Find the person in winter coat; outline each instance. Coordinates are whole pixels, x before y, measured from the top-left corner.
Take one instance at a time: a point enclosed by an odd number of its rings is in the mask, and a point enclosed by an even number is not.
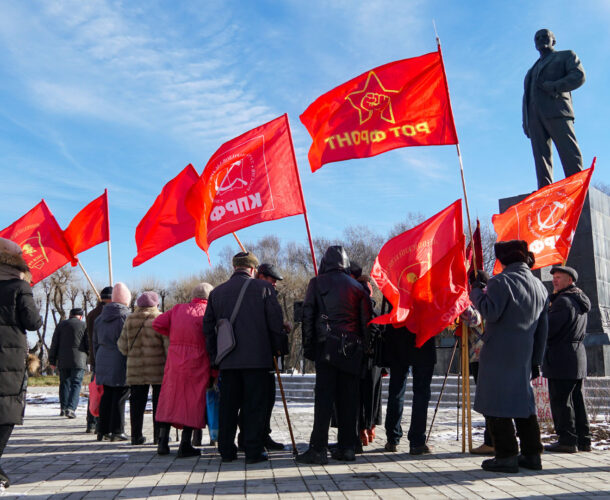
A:
[[[26,330],[34,331],[42,326],[42,321],[30,287],[31,276],[28,266],[22,256],[22,251],[19,245],[7,239],[0,238],[0,457],[1,457],[15,425],[22,425],[25,406],[27,382],[26,362],[28,350]],[[10,484],[10,479],[1,467],[0,469],[0,484],[7,488]]]
[[[486,416],[486,423],[491,434],[495,452],[494,458],[483,461],[482,466],[484,470],[500,472],[518,472],[519,466],[536,470],[542,469],[540,455],[542,451],[534,395],[530,380],[539,376],[539,367],[541,363],[548,330],[547,315],[548,293],[541,281],[534,277],[528,264],[533,265],[534,259],[523,239],[495,243],[495,254],[503,269],[501,273],[484,282],[480,272],[474,283],[469,297],[486,322],[486,329],[480,354],[474,409]],[[514,423],[516,425],[521,447],[521,456],[516,439]]]
[[[95,355],[93,341],[94,322],[101,313],[104,305],[111,302],[113,286],[107,286],[102,289],[100,293],[100,301],[97,303],[96,307],[89,312],[86,317],[86,327],[88,339],[89,353],[88,361],[92,373],[91,380],[95,381]],[[90,407],[91,399],[89,399],[87,406],[87,421],[86,433],[92,433],[96,429],[98,418],[94,416],[90,413]]]
[[[587,372],[587,361],[585,348],[583,343],[587,325],[587,314],[591,308],[591,302],[582,290],[575,285],[578,275],[576,270],[567,266],[556,266],[551,271],[553,278],[553,293],[550,297],[550,305],[548,313],[549,329],[542,371],[548,382],[551,410],[558,441],[544,447],[548,451],[570,453],[578,451],[591,451],[591,435],[582,390],[582,384]]]
[[[201,283],[192,290],[190,303],[176,305],[170,310],[157,317],[153,322],[153,328],[162,335],[169,338],[169,345],[157,411],[157,421],[159,426],[158,455],[169,455],[169,434],[171,426],[183,429],[177,456],[181,458],[201,455],[201,450],[192,446],[191,440],[194,429],[201,429],[205,427],[206,399],[206,391],[210,384],[211,374],[211,366],[206,347],[202,324],[212,286],[208,283]]]
[[[361,285],[349,275],[350,269],[349,259],[342,246],[331,246],[326,251],[320,265],[318,276],[310,280],[303,305],[302,342],[305,357],[316,362],[316,372],[314,422],[308,450],[296,458],[298,462],[312,464],[327,464],[328,433],[334,402],[336,406],[338,425],[338,447],[331,452],[333,459],[347,461],[355,461],[355,439],[358,434],[357,421],[361,372],[354,374],[334,364],[326,357],[331,355],[325,351],[326,344],[332,345],[329,340],[329,328],[334,332],[344,334],[350,339],[349,343],[357,348],[357,338],[365,352],[370,344],[370,332],[367,325],[372,316],[372,308],[370,298]]]
[[[220,372],[219,430],[218,439],[219,451],[223,461],[229,462],[237,459],[237,449],[234,443],[240,409],[243,413],[242,429],[246,463],[256,463],[269,459],[264,449],[266,433],[266,417],[268,406],[269,372],[273,367],[273,355],[282,355],[287,345],[287,336],[283,328],[283,315],[272,283],[254,278],[259,261],[252,253],[240,252],[232,258],[234,272],[229,280],[215,288],[211,293],[203,324],[203,330],[206,337],[206,345],[213,364],[219,366]],[[243,291],[242,301],[233,322],[235,345],[222,359],[218,359],[218,340],[216,327],[221,319],[230,319],[241,292]]]
[[[118,350],[127,357],[126,366],[126,383],[130,388],[130,405],[131,445],[143,445],[146,440],[142,433],[144,413],[148,399],[149,387],[152,386],[153,420],[153,434],[154,444],[158,443],[159,428],[156,419],[157,408],[169,342],[168,338],[159,334],[153,327],[153,321],[161,314],[158,308],[159,298],[155,292],[149,291],[143,293],[138,297],[134,312],[127,317],[118,341]]]
[[[93,340],[96,357],[96,380],[99,385],[103,385],[104,389],[100,404],[99,428],[97,438],[99,442],[106,436],[112,441],[125,441],[130,438],[124,433],[125,404],[129,395],[129,389],[126,383],[126,358],[118,349],[117,343],[130,310],[128,306],[131,302],[131,293],[123,283],[118,282],[113,286],[112,302],[104,306],[101,315],[95,320]]]
[[[60,382],[59,390],[60,408],[60,416],[65,416],[72,419],[76,418],[75,412],[78,405],[82,381],[87,366],[88,344],[88,338],[86,334],[86,325],[82,318],[85,312],[80,308],[71,309],[69,319],[60,322],[54,332],[49,353],[49,363],[53,368],[56,364],[59,368]]]

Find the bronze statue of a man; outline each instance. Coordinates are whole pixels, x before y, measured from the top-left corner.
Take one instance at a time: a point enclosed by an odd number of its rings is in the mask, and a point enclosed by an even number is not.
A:
[[[553,171],[551,139],[557,148],[566,177],[583,170],[583,159],[574,133],[574,114],[572,105],[571,92],[585,83],[585,73],[578,57],[573,51],[555,51],[556,38],[549,29],[541,29],[535,33],[535,45],[540,54],[539,58],[526,75],[524,83],[523,110],[523,127],[525,134],[531,140],[539,189],[553,182]]]

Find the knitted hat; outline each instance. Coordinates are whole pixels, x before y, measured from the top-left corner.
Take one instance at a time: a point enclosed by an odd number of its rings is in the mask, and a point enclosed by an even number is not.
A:
[[[240,252],[234,256],[232,260],[232,264],[234,268],[242,267],[247,268],[258,268],[259,262],[255,255],[250,252]]]
[[[191,293],[192,298],[208,299],[210,293],[213,289],[212,285],[206,282],[202,282],[194,287]]]
[[[496,257],[505,267],[516,262],[521,262],[526,263],[528,260],[528,245],[526,241],[522,240],[511,240],[507,241],[495,242],[494,249]]]
[[[100,296],[102,300],[107,299],[112,299],[112,295],[113,287],[111,286],[106,286],[108,287],[103,288],[100,293]]]
[[[131,293],[125,284],[121,282],[116,282],[113,288],[111,300],[113,302],[117,302],[127,306],[129,306],[131,302],[131,297],[132,299]]]
[[[22,251],[21,247],[16,243],[11,240],[3,238],[0,238],[0,252],[3,252],[14,255],[21,255]]]
[[[153,291],[146,291],[141,294],[138,298],[136,304],[140,307],[156,307],[159,303],[159,298],[157,293]]]

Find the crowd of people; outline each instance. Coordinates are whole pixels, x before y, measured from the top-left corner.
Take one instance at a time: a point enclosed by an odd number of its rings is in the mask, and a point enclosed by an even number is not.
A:
[[[150,290],[139,295],[131,312],[132,294],[121,282],[100,291],[98,304],[85,318],[82,309],[71,309],[69,318],[56,325],[48,361],[60,371],[60,415],[74,419],[82,381],[88,362],[94,382],[103,388],[97,419],[88,408],[86,432],[95,433],[98,441],[130,441],[135,447],[147,442],[142,430],[147,401],[152,387],[153,441],[160,456],[169,454],[170,428],[183,429],[176,456],[189,458],[201,454],[202,430],[217,410],[217,447],[223,462],[232,462],[243,450],[247,464],[268,460],[268,452],[285,447],[271,438],[271,416],[275,400],[275,370],[278,358],[288,353],[289,324],[285,323],[275,284],[283,278],[272,263],[260,263],[252,253],[240,252],[232,258],[233,275],[217,288],[203,282],[193,288],[190,301],[161,314],[158,295]],[[590,301],[575,284],[579,274],[567,265],[553,267],[553,292],[550,296],[541,281],[532,275],[533,256],[523,240],[495,243],[495,253],[503,271],[492,278],[480,271],[471,277],[471,305],[459,318],[470,326],[470,363],[477,386],[474,408],[486,417],[485,442],[472,452],[494,455],[482,463],[482,469],[501,472],[517,472],[519,467],[540,470],[542,447],[531,380],[543,373],[549,380],[550,401],[558,441],[546,447],[549,451],[571,453],[591,450],[591,438],[582,392],[582,382],[586,375],[586,357],[583,344]],[[297,463],[327,464],[329,451],[333,460],[352,461],[376,438],[376,426],[382,423],[381,378],[389,373],[389,390],[385,421],[386,453],[397,452],[403,433],[401,424],[408,373],[413,373],[412,420],[407,434],[410,455],[431,453],[425,433],[436,355],[434,338],[416,349],[415,336],[404,327],[381,327],[370,322],[375,315],[387,312],[387,300],[379,308],[373,299],[371,282],[340,246],[330,246],[321,260],[318,275],[310,280],[303,303],[302,340],[303,356],[316,364],[314,421],[307,451],[296,456]],[[26,331],[41,328],[41,319],[29,285],[30,275],[19,246],[0,237],[0,457],[14,428],[23,422],[27,376],[24,359],[27,353]],[[207,393],[218,388],[220,394],[218,408],[206,408]],[[130,437],[125,431],[125,403],[130,399]],[[337,425],[337,443],[329,446],[329,426]],[[0,467],[0,483],[8,487],[10,479]]]

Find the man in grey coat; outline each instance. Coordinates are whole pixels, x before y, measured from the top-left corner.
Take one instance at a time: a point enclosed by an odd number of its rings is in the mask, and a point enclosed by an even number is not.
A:
[[[483,461],[482,466],[484,470],[500,472],[518,472],[520,466],[536,470],[542,469],[540,457],[542,450],[534,396],[530,380],[538,376],[548,330],[547,316],[548,292],[540,281],[529,271],[534,261],[533,254],[528,251],[527,242],[520,240],[495,243],[496,257],[502,265],[503,271],[485,283],[479,279],[474,282],[470,297],[474,305],[486,321],[486,331],[483,337],[484,344],[480,353],[478,380],[476,391],[474,409],[485,416],[495,449],[495,458]],[[521,456],[515,434],[514,421],[521,446]]]
[[[69,319],[60,322],[54,332],[49,353],[49,364],[53,366],[57,365],[59,369],[60,383],[59,390],[60,408],[60,415],[71,419],[76,418],[75,412],[78,405],[81,386],[87,363],[88,349],[88,337],[86,333],[86,324],[82,319],[84,312],[82,308],[75,308],[70,311]]]
[[[566,177],[575,174],[583,169],[582,155],[577,142],[574,130],[574,113],[572,105],[571,91],[583,85],[585,78],[584,70],[577,55],[571,51],[555,51],[556,37],[549,29],[541,29],[535,33],[535,45],[541,56],[527,73],[525,79],[522,111],[523,115],[523,129],[525,134],[531,141],[539,189],[553,182],[553,170],[551,141],[555,143]]]

